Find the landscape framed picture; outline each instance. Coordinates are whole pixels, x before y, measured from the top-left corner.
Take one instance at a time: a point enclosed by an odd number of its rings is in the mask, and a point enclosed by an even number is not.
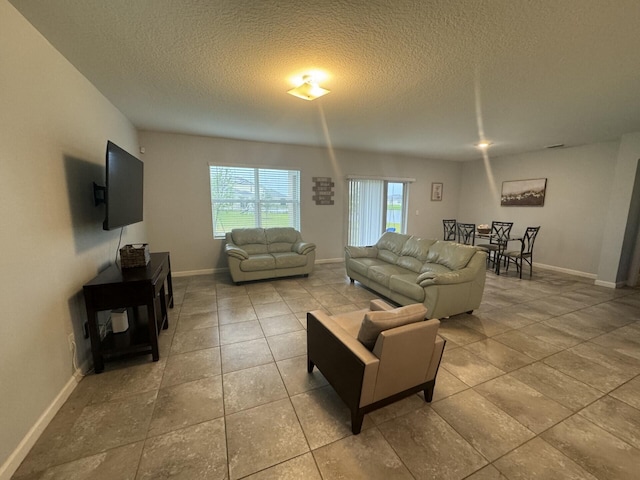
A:
[[[502,185],[501,202],[501,206],[543,206],[545,199],[547,178],[539,178],[533,179],[509,181],[503,181]]]
[[[431,194],[431,201],[440,201],[442,200],[443,190],[443,183],[432,183]]]

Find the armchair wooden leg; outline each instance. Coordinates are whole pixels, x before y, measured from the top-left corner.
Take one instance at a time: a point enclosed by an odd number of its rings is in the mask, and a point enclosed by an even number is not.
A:
[[[314,364],[309,358],[307,362],[307,367],[308,373],[312,373],[314,366]]]
[[[352,433],[357,436],[361,431],[361,429],[364,417],[364,413],[360,409],[356,409],[356,410],[351,412]]]
[[[436,383],[431,383],[428,387],[424,389],[423,394],[424,392],[425,401],[428,403],[432,402],[435,384]]]

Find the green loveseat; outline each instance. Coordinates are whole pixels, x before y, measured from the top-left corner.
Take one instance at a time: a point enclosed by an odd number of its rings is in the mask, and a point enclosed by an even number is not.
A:
[[[254,228],[234,229],[226,235],[225,251],[227,255],[230,274],[235,283],[262,279],[300,275],[307,275],[313,271],[315,259],[315,244],[303,241],[299,232],[293,228],[285,227],[277,228]]]
[[[479,307],[484,289],[486,270],[486,253],[473,246],[462,245],[453,242],[424,239],[408,235],[390,232],[385,232],[375,246],[363,247],[346,246],[345,251],[345,262],[347,273],[352,282],[356,280],[373,290],[401,305],[407,305],[413,303],[422,303],[426,306],[428,318],[441,318],[465,312],[470,312]]]

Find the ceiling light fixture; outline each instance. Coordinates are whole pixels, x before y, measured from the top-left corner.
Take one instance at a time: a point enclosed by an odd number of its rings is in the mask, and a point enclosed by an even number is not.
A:
[[[491,144],[491,142],[486,141],[482,141],[477,144],[476,143],[477,148],[482,149],[487,149]]]
[[[330,91],[326,89],[321,88],[313,79],[310,75],[306,75],[302,77],[303,82],[299,86],[292,89],[287,92],[292,95],[305,100],[313,100],[326,94],[330,93]]]

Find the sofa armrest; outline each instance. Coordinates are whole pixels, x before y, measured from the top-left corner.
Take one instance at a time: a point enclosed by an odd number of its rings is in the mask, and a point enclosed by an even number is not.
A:
[[[425,287],[429,285],[445,285],[465,283],[472,281],[476,277],[478,273],[475,269],[469,268],[462,268],[464,269],[439,274],[432,272],[425,272],[417,277],[417,281],[421,287]]]
[[[249,254],[244,250],[236,245],[227,243],[225,246],[225,251],[228,256],[240,259],[240,260],[244,260],[249,258]]]
[[[368,257],[372,258],[376,258],[378,251],[377,247],[366,247],[346,246],[345,251],[346,257],[351,258]]]
[[[322,311],[307,312],[307,355],[310,368],[315,364],[339,395],[350,407],[358,408],[371,402],[380,360],[370,351],[329,316]]]
[[[297,242],[292,245],[292,251],[299,254],[304,255],[305,255],[316,249],[316,245],[313,243],[301,241]]]

